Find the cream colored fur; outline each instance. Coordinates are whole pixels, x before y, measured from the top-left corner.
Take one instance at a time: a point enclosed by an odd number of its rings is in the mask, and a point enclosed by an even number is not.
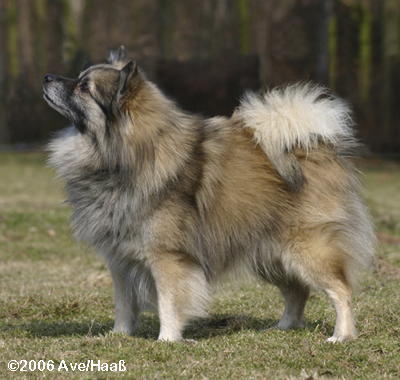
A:
[[[351,127],[353,123],[350,114],[349,107],[343,102],[329,95],[323,87],[309,84],[296,84],[280,89],[275,89],[260,95],[252,93],[247,93],[244,98],[239,109],[239,114],[243,121],[245,127],[250,128],[254,133],[254,139],[258,142],[269,157],[279,155],[297,148],[308,150],[317,145],[320,139],[326,144],[338,145],[343,139],[352,138],[353,134]]]

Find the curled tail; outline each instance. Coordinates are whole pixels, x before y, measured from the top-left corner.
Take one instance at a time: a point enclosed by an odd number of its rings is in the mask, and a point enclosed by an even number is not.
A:
[[[353,122],[350,116],[350,111],[347,104],[335,97],[322,86],[308,84],[296,84],[279,89],[275,89],[260,95],[248,92],[244,97],[237,111],[245,126],[253,131],[255,140],[262,148],[279,174],[292,190],[297,191],[302,187],[305,181],[301,167],[293,151],[298,148],[308,151],[315,148],[322,143],[330,146],[339,154],[347,154],[357,146],[352,129]]]

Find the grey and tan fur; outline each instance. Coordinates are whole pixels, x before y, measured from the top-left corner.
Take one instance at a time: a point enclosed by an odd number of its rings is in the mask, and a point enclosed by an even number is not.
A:
[[[161,326],[159,340],[182,340],[182,331],[190,318],[205,315],[212,285],[227,273],[251,273],[256,277],[278,286],[285,300],[285,310],[277,326],[283,329],[304,326],[304,308],[311,289],[324,290],[336,309],[336,325],[330,341],[346,341],[357,336],[351,306],[351,299],[358,271],[370,266],[373,259],[374,234],[369,214],[358,193],[359,184],[354,169],[345,156],[356,146],[347,106],[318,86],[297,85],[259,95],[247,94],[231,118],[220,117],[205,119],[184,112],[158,90],[126,55],[122,47],[111,55],[109,64],[94,65],[74,80],[46,74],[44,81],[45,98],[51,106],[71,120],[74,125],[64,130],[49,144],[50,162],[66,182],[68,200],[72,207],[72,226],[77,239],[94,246],[107,259],[115,288],[115,331],[133,334],[141,311],[153,302],[157,304]]]

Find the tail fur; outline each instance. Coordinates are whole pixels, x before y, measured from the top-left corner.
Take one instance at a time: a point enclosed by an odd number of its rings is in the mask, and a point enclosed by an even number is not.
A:
[[[262,148],[282,178],[293,191],[299,190],[304,184],[304,177],[299,163],[292,151],[297,148],[306,150],[315,149],[320,143],[328,144],[340,154],[347,154],[357,146],[352,129],[353,124],[347,104],[335,97],[324,87],[307,83],[293,85],[273,90],[261,95],[250,93],[245,94],[238,111],[245,127],[249,128],[253,131],[255,140]]]

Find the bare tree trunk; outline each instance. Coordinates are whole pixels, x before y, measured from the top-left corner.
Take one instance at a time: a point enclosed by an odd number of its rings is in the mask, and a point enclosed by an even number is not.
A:
[[[371,83],[371,64],[372,44],[371,39],[372,17],[371,12],[369,6],[368,0],[363,0],[361,3],[361,18],[360,33],[359,37],[360,41],[359,65],[360,69],[359,77],[360,89],[360,93],[361,101],[365,103],[369,100]]]
[[[174,27],[172,35],[173,41],[173,57],[181,61],[186,61],[194,58],[200,55],[200,47],[199,38],[195,38],[201,34],[201,17],[203,4],[200,0],[185,1],[179,0],[174,2],[173,13],[173,19],[174,17],[173,25]]]
[[[238,4],[240,21],[240,54],[248,54],[250,51],[250,34],[249,11],[249,5],[248,0],[238,0]]]
[[[18,18],[19,45],[21,60],[21,70],[19,74],[22,76],[24,88],[29,91],[33,90],[35,81],[33,68],[35,67],[34,60],[33,35],[31,14],[32,14],[31,2],[28,0],[17,0]]]
[[[9,134],[7,122],[7,108],[6,104],[8,88],[8,69],[7,71],[8,62],[6,30],[7,29],[6,18],[7,13],[5,1],[0,1],[0,145],[7,144],[9,143]]]
[[[317,53],[316,68],[316,75],[317,79],[323,83],[328,83],[329,77],[329,27],[333,9],[334,0],[321,0],[321,16],[319,34],[319,40]]]
[[[174,53],[173,44],[174,17],[173,6],[174,0],[159,0],[160,13],[161,17],[161,23],[159,31],[159,38],[161,54],[163,58],[172,58]]]
[[[85,8],[86,4],[86,0],[63,0],[64,20],[64,36],[63,57],[64,61],[71,61],[75,58],[76,54],[79,49],[79,45],[81,33],[82,22]]]
[[[329,48],[329,55],[328,59],[329,65],[329,85],[332,90],[336,91],[336,86],[338,66],[338,20],[336,15],[332,15],[332,17],[329,23],[329,38],[328,36],[329,42],[328,41]]]
[[[399,0],[385,0],[384,5],[383,19],[384,35],[384,82],[383,87],[384,107],[384,124],[382,132],[383,142],[383,149],[392,151],[400,148],[399,134],[400,124],[400,112],[398,103],[400,96],[400,40],[400,4]]]
[[[46,33],[45,29],[46,23],[46,12],[47,12],[45,0],[35,0],[34,10],[34,40],[35,58],[35,62],[36,74],[41,76],[45,74],[46,68],[47,59],[46,42],[45,37]]]

